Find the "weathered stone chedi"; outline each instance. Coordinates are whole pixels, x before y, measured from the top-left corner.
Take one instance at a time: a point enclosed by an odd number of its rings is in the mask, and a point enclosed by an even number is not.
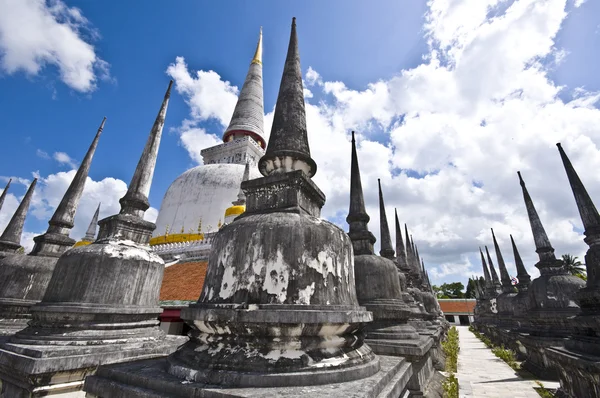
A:
[[[600,292],[598,280],[598,257],[596,253],[600,239],[600,216],[564,151],[559,143],[559,150],[584,226],[585,241],[590,247],[585,258],[588,278],[587,283],[568,273],[562,261],[556,258],[551,244],[520,173],[519,178],[539,260],[535,265],[540,271],[540,276],[531,282],[512,236],[511,240],[518,277],[517,294],[512,292],[498,244],[493,236],[502,278],[502,294],[490,288],[491,284],[486,274],[486,290],[479,286],[478,311],[475,324],[497,344],[513,348],[524,361],[522,366],[539,376],[559,378],[561,383],[561,397],[600,397]],[[497,311],[487,303],[498,302]]]
[[[101,367],[97,374],[86,379],[85,391],[92,396],[136,396],[140,397],[177,396],[313,396],[317,397],[348,395],[395,397],[405,393],[414,369],[405,358],[375,355],[365,342],[364,326],[373,320],[372,313],[361,307],[355,288],[354,257],[351,239],[342,229],[318,217],[326,198],[310,178],[316,174],[316,165],[310,155],[307,136],[302,83],[295,24],[294,20],[270,137],[266,153],[258,163],[263,178],[246,181],[241,184],[246,197],[246,211],[232,222],[222,227],[214,239],[204,286],[198,302],[183,310],[181,316],[193,329],[189,341],[166,359]],[[392,261],[382,258],[387,278],[392,278],[389,295],[390,309],[404,308],[397,269]],[[408,318],[407,311],[395,311],[400,324]],[[405,336],[419,339],[413,328],[407,327]],[[371,246],[369,234],[360,233],[367,238],[366,250]]]
[[[32,318],[27,328],[19,332],[0,347],[0,376],[6,396],[17,397],[45,394],[45,391],[75,390],[80,389],[86,374],[93,373],[99,364],[163,356],[174,350],[181,342],[181,338],[167,337],[159,330],[157,316],[163,311],[158,305],[158,296],[165,263],[147,245],[155,225],[142,218],[149,205],[147,197],[150,188],[169,98],[171,85],[167,92],[125,196],[120,200],[121,213],[101,220],[98,239],[92,244],[69,249],[59,257],[42,301],[31,307]]]
[[[29,255],[10,255],[0,260],[0,334],[12,334],[26,327],[31,315],[28,310],[32,305],[42,300],[59,256],[72,247],[75,241],[69,237],[69,233],[74,224],[74,219],[78,204],[81,197],[95,151],[101,134],[103,130],[106,118],[104,118],[96,133],[94,138],[75,175],[49,222],[48,230],[44,234],[34,237],[35,246]],[[20,231],[17,239],[21,238]]]
[[[371,319],[371,315],[358,305],[355,293],[350,242],[344,231],[318,217],[326,198],[310,178],[317,171],[308,146],[297,40],[294,23],[275,113],[272,131],[265,156],[259,162],[259,169],[264,177],[242,183],[246,196],[246,211],[232,223],[222,228],[214,239],[205,285],[198,303],[182,311],[181,317],[194,325],[197,332],[185,346],[169,357],[169,373],[194,381],[232,386],[281,386],[315,384],[344,381],[371,375],[379,370],[378,361],[367,346],[363,345],[359,330],[362,323]],[[321,368],[338,371],[322,373]]]

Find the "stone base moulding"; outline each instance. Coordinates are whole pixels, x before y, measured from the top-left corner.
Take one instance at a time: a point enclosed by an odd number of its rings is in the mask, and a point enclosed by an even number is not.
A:
[[[404,397],[408,395],[407,384],[412,375],[412,367],[405,359],[397,357],[381,356],[380,361],[381,366],[379,371],[370,377],[354,381],[312,386],[257,388],[221,388],[200,383],[184,381],[167,373],[167,360],[152,360],[100,367],[95,375],[86,378],[84,390],[90,398],[170,398],[195,396],[209,398],[260,397],[267,398],[294,397],[329,398],[333,397],[362,398],[393,398]],[[247,372],[248,377],[252,377],[252,372]],[[305,374],[308,379],[313,374]]]
[[[80,390],[85,377],[95,372],[99,364],[117,363],[135,360],[164,357],[174,351],[188,339],[184,336],[168,336],[164,339],[159,341],[144,341],[135,343],[73,346],[69,345],[41,345],[19,344],[4,342],[0,347],[0,378],[2,385],[2,397],[39,397],[48,395],[51,390],[53,394]]]

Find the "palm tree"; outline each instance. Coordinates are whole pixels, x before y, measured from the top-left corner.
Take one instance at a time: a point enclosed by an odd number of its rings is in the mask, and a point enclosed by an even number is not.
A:
[[[577,257],[569,254],[562,255],[562,260],[565,268],[569,274],[579,277],[586,280],[586,272],[585,265],[580,262]]]

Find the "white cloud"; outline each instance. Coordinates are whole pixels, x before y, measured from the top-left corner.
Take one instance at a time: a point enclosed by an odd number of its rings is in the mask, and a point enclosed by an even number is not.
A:
[[[67,153],[63,152],[55,152],[53,155],[54,160],[56,160],[59,164],[64,165],[66,165],[72,168],[76,168],[77,164],[75,160],[70,157]]]
[[[98,35],[78,8],[66,6],[61,0],[0,0],[0,68],[10,75],[20,71],[35,77],[48,65],[53,65],[58,69],[61,81],[78,92],[90,92],[95,90],[98,79],[110,79],[108,63],[98,57],[94,48],[84,37],[98,37]]]
[[[435,283],[482,274],[478,246],[493,248],[489,227],[494,228],[510,273],[515,274],[509,234],[513,235],[527,268],[538,274],[532,266],[537,260],[516,171],[521,170],[557,255],[568,253],[581,257],[586,249],[582,235],[574,230],[582,226],[554,143],[561,141],[593,198],[600,198],[600,176],[595,172],[600,166],[600,111],[596,108],[600,95],[580,88],[559,87],[546,73],[568,54],[568,49],[557,49],[555,39],[567,15],[567,0],[517,0],[510,2],[495,0],[430,0],[424,30],[430,46],[422,64],[414,68],[400,71],[392,79],[375,81],[363,89],[351,88],[341,81],[329,81],[309,66],[305,79],[312,93],[323,99],[314,104],[306,94],[306,111],[311,153],[318,165],[315,181],[328,197],[322,216],[338,221],[345,228],[349,192],[350,130],[357,130],[359,160],[372,233],[379,237],[379,214],[377,206],[377,178],[381,178],[387,207],[388,222],[393,226],[393,207],[397,208],[401,222],[408,224]],[[200,72],[193,79],[180,57],[174,65],[188,89],[183,94],[191,108],[191,118],[198,122],[212,117],[225,126],[233,108],[235,91],[214,72]],[[219,97],[223,112],[217,112],[207,101]],[[190,155],[197,161],[196,152],[205,146],[188,144]],[[201,85],[206,73],[221,82]],[[558,94],[573,91],[573,100],[563,100]],[[200,134],[197,141],[208,146],[210,141]],[[266,114],[265,120],[267,132],[273,115]]]
[[[238,89],[227,81],[223,81],[217,73],[213,71],[205,71],[199,70],[193,75],[188,71],[188,67],[183,57],[177,57],[175,63],[171,64],[167,69],[167,74],[174,79],[176,91],[184,97],[191,110],[191,115],[194,121],[204,121],[212,118],[218,120],[225,128],[228,124],[237,100]]]
[[[223,81],[216,72],[200,70],[194,73],[189,71],[184,57],[177,57],[174,63],[169,65],[166,72],[175,82],[175,90],[183,96],[190,109],[190,118],[183,121],[181,126],[175,130],[180,134],[180,144],[189,152],[192,159],[202,165],[201,149],[217,144],[222,141],[216,135],[221,135],[222,131],[209,133],[203,128],[198,127],[199,123],[210,119],[218,121],[223,127],[227,127],[237,100],[238,89],[227,81]]]

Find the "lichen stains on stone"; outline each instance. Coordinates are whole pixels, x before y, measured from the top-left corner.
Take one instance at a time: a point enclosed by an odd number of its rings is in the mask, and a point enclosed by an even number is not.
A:
[[[288,288],[291,266],[284,261],[281,248],[278,248],[275,259],[265,262],[266,268],[266,274],[264,279],[263,288],[268,294],[275,296],[277,303],[283,304],[287,298],[287,288]]]
[[[307,288],[303,289],[299,289],[298,294],[299,292],[299,297],[297,301],[296,300],[296,304],[300,304],[309,305],[310,303],[311,298],[315,291],[315,282],[313,282],[309,285],[305,287]]]

